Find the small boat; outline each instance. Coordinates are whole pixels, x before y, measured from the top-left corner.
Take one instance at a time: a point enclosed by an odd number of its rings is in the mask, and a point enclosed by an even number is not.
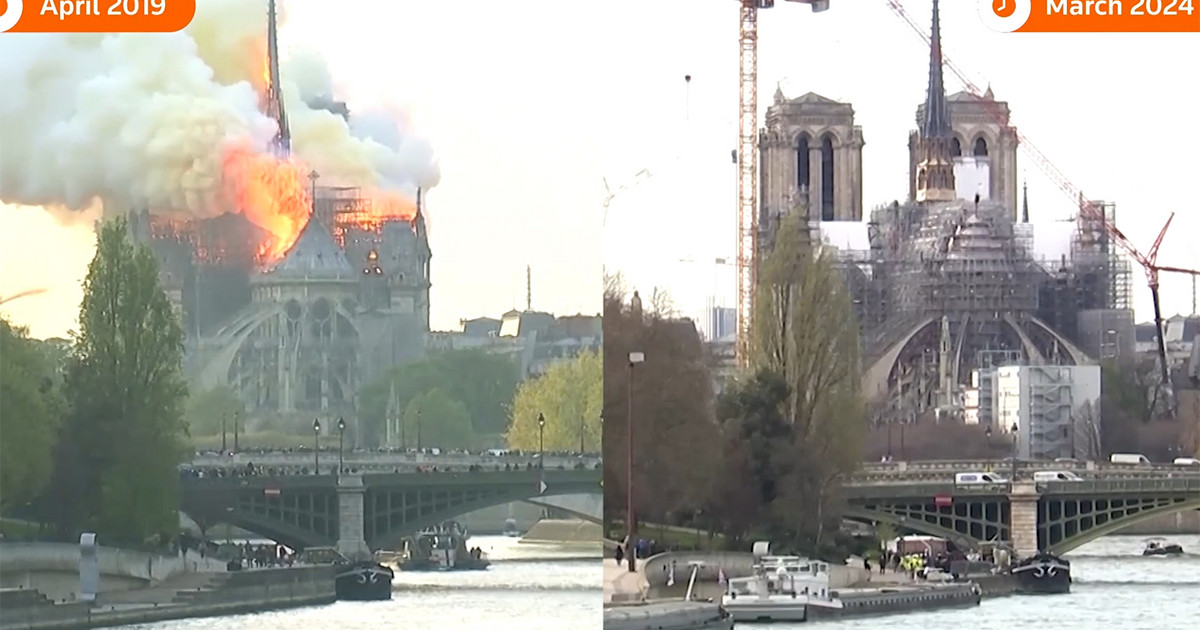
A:
[[[754,545],[753,576],[729,579],[721,604],[736,622],[787,621],[806,621],[811,613],[825,612],[842,608],[844,604],[830,591],[829,564],[796,556],[770,556],[769,543],[759,542]],[[813,608],[827,609],[821,612]]]
[[[405,542],[406,557],[400,564],[401,571],[441,571],[484,570],[490,566],[490,561],[480,547],[467,547],[469,536],[466,528],[453,521],[446,521],[440,525],[423,531]]]
[[[1042,552],[1017,562],[1011,567],[1011,573],[1017,579],[1019,592],[1029,594],[1052,594],[1069,593],[1072,581],[1069,561],[1049,553]]]
[[[1146,546],[1141,554],[1144,556],[1175,556],[1182,555],[1184,551],[1181,545],[1169,542],[1164,539],[1147,539]]]
[[[521,535],[515,518],[508,518],[505,522],[503,532],[504,535],[508,537],[517,537]]]
[[[392,582],[394,575],[392,569],[372,559],[353,561],[331,547],[307,548],[300,556],[300,561],[312,564],[331,564],[336,567],[335,580],[335,592],[338,600],[355,601],[383,601],[390,600],[392,596]]]

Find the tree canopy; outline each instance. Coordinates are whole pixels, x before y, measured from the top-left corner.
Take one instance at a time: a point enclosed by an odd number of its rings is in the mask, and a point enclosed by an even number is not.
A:
[[[713,511],[719,510],[737,488],[757,489],[740,500],[753,502],[738,508],[742,515],[725,516],[726,526],[737,536],[756,526],[767,530],[775,540],[813,554],[826,550],[839,521],[839,479],[859,466],[866,427],[864,406],[860,391],[860,346],[853,308],[842,278],[828,252],[813,249],[805,213],[795,211],[782,218],[774,247],[761,262],[750,363],[752,371],[724,392],[717,416],[723,423],[727,454],[722,483],[729,486]],[[744,514],[756,515],[753,523],[744,521]]]
[[[401,417],[401,432],[406,436],[406,440],[417,448],[427,448],[436,447],[444,449],[469,448],[472,444],[473,432],[470,415],[466,405],[452,398],[445,391],[435,388],[410,398]]]
[[[547,451],[595,452],[599,450],[601,430],[600,416],[602,404],[602,360],[597,352],[584,352],[570,360],[555,363],[540,377],[524,381],[517,390],[512,406],[512,418],[507,435],[508,445],[514,449],[535,450],[539,448],[539,434],[538,417],[541,413],[545,419],[544,446]]]
[[[149,248],[130,241],[125,220],[117,219],[99,226],[96,252],[85,279],[79,322],[65,371],[65,395],[71,407],[60,430],[50,504],[58,508],[56,518],[63,529],[95,531],[111,544],[140,543],[154,535],[172,532],[178,527],[177,465],[186,458],[184,408],[187,391],[182,375],[183,333],[169,302],[158,283],[157,263]]]
[[[627,481],[626,469],[630,398],[632,385],[633,458],[635,515],[638,521],[667,522],[702,508],[720,460],[718,433],[713,411],[714,387],[704,346],[691,320],[673,319],[641,304],[641,298],[628,298],[610,280],[604,303],[603,417],[604,486],[606,519],[611,521],[625,516]],[[644,362],[634,366],[631,378],[629,352],[644,352]]]
[[[472,349],[442,352],[423,361],[393,368],[382,377],[362,390],[360,412],[367,441],[382,445],[386,434],[384,418],[388,411],[390,395],[395,394],[393,413],[401,414],[414,398],[436,389],[449,399],[461,403],[467,411],[471,432],[478,436],[502,436],[508,427],[509,409],[520,378],[518,364],[509,356],[489,353],[483,350]],[[406,433],[407,447],[415,447],[415,436]]]
[[[0,434],[0,505],[0,514],[15,506],[21,506],[36,496],[49,480],[52,469],[52,452],[60,419],[65,407],[58,370],[42,343],[28,338],[26,329],[12,326],[6,319],[0,318]]]
[[[185,417],[189,433],[193,436],[208,436],[221,435],[223,428],[227,435],[232,436],[235,428],[235,414],[244,414],[245,405],[228,386],[220,385],[205,391],[191,394],[187,403]],[[241,429],[243,433],[246,426],[242,423]]]

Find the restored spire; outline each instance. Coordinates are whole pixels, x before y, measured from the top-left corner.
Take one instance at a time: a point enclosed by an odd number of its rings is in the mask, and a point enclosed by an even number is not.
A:
[[[267,88],[266,114],[277,122],[277,132],[272,142],[272,146],[277,156],[286,158],[290,153],[290,132],[284,108],[280,79],[276,16],[276,0],[268,0],[268,64],[269,84]]]
[[[943,79],[938,0],[934,0],[930,44],[930,61],[927,99],[924,108],[924,117],[919,128],[916,149],[919,160],[914,183],[915,200],[919,202],[942,202],[955,200],[957,196],[955,185],[954,160],[957,156],[953,146],[955,138],[951,126],[948,103],[946,98]]]
[[[943,62],[940,31],[939,4],[938,0],[934,0],[933,4],[930,43],[930,59],[927,94],[924,113],[925,114],[920,131],[922,136],[928,138],[940,137],[947,138],[952,137],[949,109],[946,97],[943,75]]]
[[[1023,183],[1022,220],[1023,223],[1029,223],[1030,219],[1029,217],[1028,194],[1027,181]]]

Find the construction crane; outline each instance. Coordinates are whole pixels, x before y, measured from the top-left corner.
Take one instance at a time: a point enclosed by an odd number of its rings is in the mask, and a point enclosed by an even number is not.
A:
[[[1122,232],[1105,216],[1098,203],[1089,199],[1025,136],[1013,127],[1019,146],[1055,184],[1062,191],[1079,207],[1079,216],[1100,225],[1113,243],[1123,250],[1144,269],[1151,294],[1154,313],[1161,380],[1166,391],[1170,391],[1170,380],[1159,294],[1159,272],[1187,274],[1200,277],[1200,271],[1175,267],[1157,265],[1158,250],[1175,213],[1171,213],[1147,254],[1142,254]],[[943,53],[942,63],[962,82],[964,86],[985,108],[994,121],[1003,127],[1009,126],[1009,121],[995,100],[982,96],[986,93],[972,83],[965,72]],[[903,20],[927,45],[931,45],[930,35],[911,17],[898,0],[885,0],[888,6],[896,16]],[[1172,414],[1175,409],[1171,403]]]
[[[605,191],[605,195],[602,204],[604,211],[602,221],[602,227],[606,225],[609,208],[612,201],[618,196],[626,192],[640,184],[651,177],[652,174],[647,167],[635,173],[629,181],[618,186],[616,190],[611,189],[606,177],[602,179]]]
[[[45,288],[34,288],[21,291],[17,293],[7,296],[0,296],[0,305],[2,305],[22,298],[46,293],[49,290]]]
[[[740,36],[738,149],[735,155],[738,164],[737,205],[738,236],[736,266],[737,270],[737,342],[736,355],[739,366],[745,367],[748,363],[754,303],[757,285],[758,239],[759,233],[757,199],[759,182],[757,170],[758,160],[757,146],[758,124],[757,98],[758,10],[772,8],[775,0],[740,0]],[[785,0],[808,4],[813,12],[821,12],[829,9],[829,0]]]

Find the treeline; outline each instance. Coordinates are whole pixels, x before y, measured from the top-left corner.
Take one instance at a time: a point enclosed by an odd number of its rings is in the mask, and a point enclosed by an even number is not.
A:
[[[634,510],[638,522],[696,527],[724,535],[731,545],[742,549],[749,540],[767,538],[780,548],[832,558],[846,553],[840,530],[843,503],[838,482],[861,462],[865,415],[859,383],[859,342],[850,299],[829,256],[813,250],[798,212],[783,221],[774,251],[762,260],[751,365],[716,399],[711,364],[693,324],[645,307],[611,283],[605,299],[604,431],[606,520],[611,523],[626,518],[629,411],[632,406]],[[644,352],[645,362],[630,366],[629,352]]]
[[[0,485],[0,513],[40,522],[64,540],[73,540],[79,531],[97,531],[103,544],[139,544],[164,540],[178,530],[177,465],[189,455],[183,411],[187,390],[182,374],[183,334],[158,283],[157,264],[150,250],[129,240],[124,219],[103,223],[98,232],[96,253],[85,278],[78,329],[68,344],[30,340],[25,331],[4,321],[0,327]]]

